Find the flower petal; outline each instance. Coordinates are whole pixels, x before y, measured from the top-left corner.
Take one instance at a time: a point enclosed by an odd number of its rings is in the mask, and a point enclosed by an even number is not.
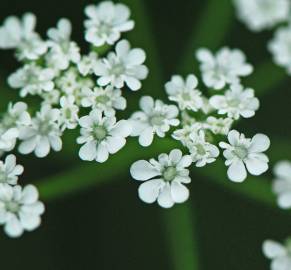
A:
[[[140,160],[133,163],[130,169],[131,176],[136,180],[144,181],[154,177],[160,175],[160,173],[156,168],[155,170],[154,166],[147,161],[145,160]]]

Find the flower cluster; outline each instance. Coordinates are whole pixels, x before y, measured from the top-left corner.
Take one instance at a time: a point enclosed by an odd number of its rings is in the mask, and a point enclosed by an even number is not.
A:
[[[188,168],[192,163],[197,167],[203,167],[208,164],[216,161],[222,148],[229,179],[235,182],[241,182],[245,180],[248,172],[253,175],[260,175],[268,169],[268,158],[264,153],[270,146],[270,139],[265,134],[257,134],[251,138],[247,138],[243,134],[231,128],[239,118],[249,118],[254,116],[259,107],[259,101],[254,95],[254,89],[246,88],[241,84],[241,78],[250,74],[254,68],[246,62],[244,54],[240,50],[225,48],[220,49],[215,55],[208,50],[201,47],[196,54],[200,67],[201,75],[204,85],[198,83],[198,79],[193,73],[184,78],[179,75],[172,76],[171,80],[165,84],[165,89],[170,101],[176,103],[169,105],[160,100],[155,100],[149,96],[143,96],[140,101],[140,111],[134,112],[130,119],[132,126],[131,136],[138,137],[140,145],[146,147],[152,144],[155,135],[164,138],[169,131],[173,138],[181,143],[188,154],[183,155],[181,150],[175,149],[168,154],[161,154],[157,160],[153,159],[149,161],[141,160],[134,163],[131,167],[131,175],[136,180],[145,181],[139,188],[139,196],[145,203],[152,203],[157,201],[160,206],[167,208],[187,200],[189,193],[188,189],[183,185],[191,182]],[[222,141],[226,137],[228,142]]]
[[[62,136],[71,129],[80,129],[80,136],[76,139],[76,143],[80,144],[79,157],[83,160],[89,161],[104,162],[108,159],[109,155],[118,152],[126,143],[126,139],[132,132],[130,121],[117,118],[117,111],[126,109],[127,103],[122,90],[138,91],[141,87],[141,81],[148,76],[148,70],[144,63],[147,55],[141,48],[131,48],[129,41],[120,38],[122,33],[133,29],[134,23],[130,18],[130,11],[128,7],[122,4],[116,4],[110,1],[104,1],[97,5],[90,5],[85,8],[86,19],[84,23],[85,30],[84,38],[89,44],[90,49],[86,54],[82,54],[80,48],[76,42],[71,39],[72,26],[69,20],[65,18],[60,19],[55,27],[48,29],[46,39],[36,32],[36,16],[30,13],[25,14],[21,19],[14,16],[8,17],[0,28],[0,49],[14,49],[16,58],[22,65],[8,77],[8,83],[10,87],[19,91],[19,97],[24,100],[9,104],[7,110],[0,119],[0,153],[5,154],[16,149],[23,155],[32,153],[39,158],[44,158],[52,151],[62,151]],[[16,186],[17,178],[21,170],[16,166],[14,171],[11,156],[7,156],[7,163],[0,165],[0,193],[0,214],[0,223],[5,224],[5,231],[11,236],[19,236],[23,230],[31,230],[38,226],[40,222],[39,216],[44,210],[43,205],[37,201],[38,196],[35,188],[31,186],[24,187]],[[40,106],[36,107],[29,104],[33,97]]]

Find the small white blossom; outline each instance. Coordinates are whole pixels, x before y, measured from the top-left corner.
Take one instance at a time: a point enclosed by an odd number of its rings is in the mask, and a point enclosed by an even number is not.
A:
[[[165,133],[169,131],[171,126],[175,126],[179,125],[179,121],[177,118],[179,112],[177,107],[174,105],[168,105],[164,104],[161,100],[154,101],[152,97],[148,96],[143,96],[140,101],[140,107],[142,111],[135,112],[130,119],[133,127],[132,131],[131,136],[138,136],[140,145],[145,146],[149,146],[152,142],[155,134],[160,137],[164,137]]]
[[[82,160],[92,161],[95,160],[100,163],[104,162],[109,158],[109,154],[113,154],[119,151],[126,143],[126,137],[130,136],[131,130],[131,126],[128,120],[121,120],[117,122],[115,117],[111,116],[102,116],[101,112],[96,110],[92,110],[89,115],[81,117],[79,121],[81,128],[81,136],[77,140],[77,144],[85,144],[80,148],[79,155]]]
[[[52,90],[48,92],[44,92],[42,95],[42,99],[43,99],[42,105],[46,105],[44,104],[51,105],[55,105],[59,104],[60,100],[60,96],[61,94],[59,90],[55,89]]]
[[[62,96],[60,100],[60,107],[61,105],[60,112],[60,116],[59,123],[61,127],[62,130],[68,129],[72,129],[77,128],[79,116],[78,118],[79,107],[75,104],[75,100],[74,96]]]
[[[8,81],[9,85],[13,88],[20,88],[20,96],[23,97],[27,96],[28,94],[35,95],[42,95],[43,92],[48,92],[54,89],[54,84],[53,80],[55,75],[53,70],[49,68],[43,68],[33,63],[30,64],[27,64],[23,67],[19,69],[14,73],[9,76]]]
[[[264,254],[268,259],[272,260],[271,265],[271,270],[287,270],[291,269],[291,240],[289,239],[288,238],[285,245],[272,240],[265,240],[263,244],[262,249]]]
[[[250,88],[244,89],[240,84],[231,85],[230,89],[226,91],[224,95],[216,95],[211,97],[209,101],[211,106],[217,110],[218,110],[218,114],[227,114],[228,117],[233,118],[237,120],[241,116],[245,118],[249,118],[254,116],[256,111],[259,107],[259,101],[254,95],[254,90]]]
[[[51,148],[55,151],[60,151],[62,147],[62,142],[61,137],[62,133],[60,127],[58,123],[60,115],[60,109],[53,109],[48,105],[43,105],[41,109],[32,120],[31,126],[25,127],[20,130],[19,139],[23,141],[19,144],[19,152],[23,154],[28,154],[34,152],[37,157],[42,158],[48,155]]]
[[[183,156],[181,151],[178,149],[174,149],[168,154],[159,154],[158,161],[151,158],[149,162],[145,160],[140,160],[132,164],[130,171],[133,178],[139,181],[147,181],[140,185],[138,193],[141,200],[147,203],[154,203],[156,200],[161,207],[168,208],[172,207],[176,203],[183,203],[189,198],[189,190],[183,185],[190,183],[189,170],[185,168],[190,166],[192,162],[191,158],[188,154]]]
[[[273,190],[278,197],[277,200],[279,207],[285,209],[291,208],[291,162],[286,160],[287,161],[281,161],[276,164],[274,168],[275,180],[274,178],[273,186]]]
[[[245,56],[243,52],[237,49],[230,49],[225,47],[221,49],[214,55],[208,49],[202,48],[198,50],[196,55],[197,59],[201,62],[200,69],[202,73],[202,77],[204,82],[206,86],[211,87],[217,90],[224,88],[226,84],[230,84],[239,82],[239,78],[246,76],[252,73],[253,68],[250,64],[246,63]]]
[[[137,48],[131,49],[128,41],[122,40],[117,43],[115,50],[115,52],[110,52],[107,57],[100,60],[98,62],[94,69],[95,75],[100,76],[100,77],[97,81],[100,86],[104,86],[110,84],[117,88],[123,88],[125,83],[131,90],[135,91],[141,88],[141,84],[140,80],[146,79],[148,72],[147,66],[141,64],[143,64],[146,58],[145,52],[141,49]]]
[[[193,134],[198,134],[198,131],[202,129],[203,125],[201,123],[197,122],[194,123],[183,125],[184,126],[180,129],[178,129],[173,132],[172,137],[176,140],[180,141],[184,146],[187,146],[191,141],[190,135]]]
[[[237,11],[238,16],[242,22],[244,22],[250,30],[255,31],[260,31],[265,29],[269,29],[277,24],[288,20],[290,8],[290,4],[289,0],[233,0]]]
[[[79,72],[84,76],[90,75],[94,73],[94,68],[97,63],[98,59],[98,54],[94,52],[90,52],[88,55],[82,56],[81,60],[77,64]]]
[[[259,175],[267,171],[269,159],[266,155],[262,153],[268,149],[270,145],[270,140],[266,135],[262,134],[256,134],[252,139],[244,137],[245,135],[235,130],[231,130],[228,135],[229,144],[224,142],[220,142],[219,145],[221,148],[225,149],[223,154],[226,159],[225,164],[229,167],[227,172],[229,179],[235,182],[241,182],[245,180],[247,176],[247,169],[250,174],[255,175]]]
[[[16,159],[15,155],[11,154],[5,158],[5,162],[1,161],[0,162],[0,183],[5,183],[11,185],[16,185],[18,180],[18,176],[22,174],[24,170],[23,166],[19,165],[16,164]]]
[[[135,23],[131,20],[129,20],[130,15],[130,11],[126,5],[120,4],[115,4],[110,1],[104,1],[97,5],[90,5],[85,8],[85,14],[89,17],[85,22],[86,31],[85,35],[85,39],[92,44],[97,47],[107,44],[113,45],[121,36],[121,32],[125,32],[133,29]]]
[[[197,76],[190,74],[192,75],[188,75],[185,81],[182,77],[178,75],[172,76],[171,81],[167,82],[165,86],[167,94],[169,95],[169,100],[176,102],[181,110],[185,110],[185,109],[194,111],[198,111],[203,105],[203,101],[201,95],[203,94],[196,88],[198,85],[198,81],[196,77]]]
[[[0,184],[0,224],[4,224],[4,230],[7,235],[11,237],[18,237],[23,234],[24,230],[28,231],[32,231],[39,227],[41,220],[40,216],[44,213],[44,206],[42,202],[38,201],[38,192],[36,188],[32,185],[28,185],[23,188],[19,186],[12,186],[5,184]]]
[[[208,129],[215,134],[219,134],[226,135],[228,134],[233,123],[233,119],[229,118],[218,118],[211,116],[210,116],[206,119],[206,123],[204,124],[204,128]]]

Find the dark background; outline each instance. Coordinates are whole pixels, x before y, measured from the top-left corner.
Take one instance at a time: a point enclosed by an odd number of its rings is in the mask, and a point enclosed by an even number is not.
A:
[[[13,240],[7,238],[4,233],[0,233],[0,258],[1,269],[57,270],[94,269],[106,270],[117,269],[131,269],[146,270],[151,269],[172,270],[171,257],[167,245],[167,237],[163,216],[165,211],[154,205],[145,205],[137,197],[137,184],[132,182],[128,173],[123,173],[119,180],[94,189],[48,203],[42,226],[34,233],[25,233],[21,239]],[[239,197],[213,185],[207,180],[193,173],[193,181],[190,187],[197,225],[198,242],[202,270],[258,270],[269,269],[269,263],[262,255],[261,244],[267,237],[281,240],[289,235],[291,228],[291,213],[270,209]],[[160,69],[163,73],[165,81],[176,72],[178,63],[198,18],[208,1],[187,0],[179,1],[170,0],[166,1],[144,0],[150,20],[161,63]],[[83,8],[92,1],[79,0],[75,1],[63,0],[38,1],[28,0],[0,0],[0,21],[12,14],[20,15],[29,10],[38,16],[38,31],[44,35],[47,28],[54,26],[59,17],[67,17],[72,21],[74,29],[73,38],[85,47],[82,37]],[[275,88],[261,99],[262,106],[255,118],[244,121],[239,128],[253,134],[258,131],[266,133],[276,140],[289,139],[291,134],[290,123],[290,80]],[[222,45],[241,48],[246,54],[248,61],[256,65],[271,57],[264,47],[272,35],[269,31],[258,34],[251,33],[234,18],[231,29]],[[80,162],[76,156],[55,163],[55,154],[44,160],[37,160],[31,156],[19,158],[26,168],[24,182],[28,179],[38,181],[44,176],[54,174]],[[1,81],[5,82],[5,77],[17,67],[10,52],[0,51],[0,67]],[[162,96],[163,89],[155,89],[156,96]],[[0,92],[0,105],[4,108],[8,104],[2,104]],[[147,51],[148,57],[151,58],[151,52]],[[147,94],[146,89],[140,94]],[[12,89],[11,97],[15,95]]]

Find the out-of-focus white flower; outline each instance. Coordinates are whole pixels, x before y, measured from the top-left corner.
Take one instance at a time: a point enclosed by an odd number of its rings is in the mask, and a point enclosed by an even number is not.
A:
[[[203,48],[199,49],[196,54],[197,59],[201,62],[200,68],[202,75],[203,80],[206,86],[211,87],[217,90],[224,88],[226,84],[230,84],[239,82],[240,77],[246,76],[252,73],[253,68],[250,64],[246,63],[245,56],[243,52],[237,49],[231,49],[224,47],[218,51],[214,56],[209,49]]]
[[[156,134],[160,137],[164,137],[165,133],[169,131],[171,126],[175,126],[179,125],[179,121],[177,118],[179,112],[177,107],[174,105],[168,105],[164,104],[161,100],[154,101],[152,97],[148,96],[143,96],[140,101],[140,107],[142,111],[135,112],[131,117],[130,120],[132,124],[132,131],[131,136],[138,136],[140,145],[144,146],[148,146],[152,143],[154,135]]]
[[[185,80],[180,76],[178,75],[172,76],[171,81],[167,82],[165,86],[167,94],[169,95],[169,100],[176,102],[181,110],[185,110],[185,109],[194,111],[198,111],[203,105],[203,101],[201,95],[203,94],[196,88],[198,85],[198,81],[196,77],[196,76],[191,74],[187,76],[186,80]]]
[[[282,27],[277,30],[276,30],[274,38],[269,42],[268,47],[273,56],[274,62],[278,65],[283,67],[286,68],[287,72],[291,75],[291,52],[290,48],[291,44],[291,27],[290,25],[287,27]]]
[[[14,73],[9,76],[8,81],[9,85],[13,88],[20,88],[20,96],[23,97],[27,96],[28,94],[35,95],[39,95],[41,96],[43,92],[47,92],[53,90],[54,86],[53,80],[55,75],[53,70],[49,68],[43,68],[38,66],[34,63],[30,63],[19,69]]]
[[[5,183],[11,185],[16,185],[18,180],[18,176],[22,174],[24,170],[23,166],[19,165],[16,164],[16,159],[15,155],[11,154],[5,158],[5,162],[1,161],[0,162],[0,183]]]
[[[255,31],[260,31],[265,29],[269,29],[277,24],[288,20],[290,8],[290,0],[234,0],[234,2],[238,16],[242,22],[244,22],[250,30]]]
[[[92,74],[93,74],[95,65],[97,64],[98,58],[98,54],[92,51],[88,55],[82,56],[81,60],[77,64],[79,72],[84,76],[86,76]]]
[[[280,208],[286,209],[291,208],[291,162],[286,160],[277,163],[274,168],[274,172],[275,178],[273,184],[273,189],[274,193],[278,196],[277,199],[278,204]]]
[[[237,120],[241,116],[245,118],[249,118],[254,116],[256,111],[259,107],[259,101],[254,95],[254,90],[250,88],[244,89],[241,85],[237,84],[232,84],[230,89],[226,91],[224,95],[216,95],[211,97],[209,101],[212,107],[218,110],[218,114],[227,114],[228,117],[236,119]]]
[[[145,160],[140,160],[132,164],[130,171],[133,178],[139,181],[147,181],[140,185],[138,193],[141,200],[147,203],[154,203],[156,200],[160,206],[166,208],[170,208],[176,203],[183,203],[189,198],[189,190],[183,185],[190,183],[189,170],[185,168],[190,166],[192,162],[191,158],[188,154],[183,156],[181,151],[178,149],[173,149],[169,155],[165,154],[159,154],[158,161],[151,158],[149,162]]]
[[[85,8],[85,14],[89,17],[85,22],[86,31],[85,35],[85,39],[92,44],[97,47],[107,44],[113,45],[120,37],[122,32],[125,32],[133,29],[135,23],[131,20],[129,20],[130,15],[130,11],[128,7],[123,4],[115,4],[110,1],[104,1],[97,5],[90,5]]]
[[[172,135],[172,137],[176,140],[180,141],[184,146],[187,146],[191,141],[190,135],[192,134],[197,135],[199,131],[200,130],[204,127],[203,126],[201,123],[197,122],[196,123],[186,124],[180,129],[175,130]]]
[[[291,249],[291,243],[290,239],[287,239],[286,243],[287,244],[283,245],[282,244],[272,240],[265,240],[263,244],[262,249],[264,254],[267,258],[272,260],[271,265],[271,270],[287,270],[291,269],[291,257],[290,253]]]
[[[97,81],[100,86],[104,86],[110,84],[117,88],[123,88],[125,83],[131,90],[135,91],[141,88],[141,84],[140,80],[146,79],[148,72],[147,66],[143,65],[146,58],[145,52],[141,49],[137,48],[131,49],[129,42],[125,40],[122,40],[117,43],[114,54],[114,52],[110,52],[106,58],[100,59],[94,69],[95,74],[100,77]]]
[[[14,16],[8,17],[0,28],[0,49],[17,49],[17,56],[19,60],[26,60],[24,59],[32,60],[36,60],[47,51],[47,46],[45,42],[41,40],[40,36],[35,32],[36,19],[35,15],[29,13],[25,13],[21,20]]]
[[[44,92],[42,95],[42,99],[43,99],[42,105],[48,104],[49,105],[55,105],[59,104],[60,100],[60,98],[61,94],[59,90],[55,89],[52,90],[48,92]]]
[[[245,135],[235,130],[231,130],[228,135],[229,144],[224,142],[220,142],[219,145],[221,148],[225,149],[223,154],[226,159],[225,164],[229,167],[227,172],[229,179],[235,182],[241,182],[245,180],[247,176],[247,169],[250,174],[255,175],[259,175],[267,171],[269,159],[263,152],[264,152],[269,148],[270,144],[270,140],[266,135],[262,134],[256,134],[252,139],[244,137]]]
[[[60,100],[60,106],[61,106],[60,110],[60,114],[59,123],[61,127],[62,130],[69,129],[74,129],[78,125],[78,121],[79,117],[78,118],[79,107],[75,104],[75,100],[74,96],[62,96]]]
[[[208,129],[215,134],[219,134],[226,135],[228,134],[233,123],[233,119],[229,118],[218,118],[211,116],[209,116],[206,120],[205,124],[202,126],[207,129]]]
[[[107,116],[110,115],[115,115],[115,109],[118,110],[124,110],[126,107],[126,99],[123,97],[120,89],[115,89],[111,86],[107,86],[106,88],[99,87],[95,87],[94,89],[87,88],[83,88],[83,96],[84,96],[81,102],[82,106],[85,107],[91,107],[92,109],[96,109],[100,111],[105,113]]]
[[[113,154],[119,151],[126,143],[126,137],[130,136],[131,130],[131,126],[128,120],[121,120],[117,122],[115,117],[102,116],[102,112],[96,110],[92,110],[89,115],[81,117],[79,121],[81,128],[81,136],[77,139],[77,143],[84,144],[80,149],[79,154],[80,158],[83,160],[91,161],[95,160],[100,163],[104,162],[109,158],[109,154]]]
[[[39,227],[41,220],[40,216],[44,213],[44,206],[42,202],[38,201],[38,192],[35,186],[31,185],[28,185],[23,188],[18,185],[13,187],[7,184],[0,184],[0,224],[4,224],[4,230],[7,235],[11,237],[18,237],[23,234],[24,230],[28,231],[32,231]]]
[[[23,141],[19,144],[19,152],[23,154],[28,154],[34,152],[37,157],[42,158],[48,155],[51,148],[55,151],[60,151],[62,147],[62,142],[61,137],[62,133],[60,127],[58,123],[60,115],[60,110],[51,108],[49,105],[43,105],[40,110],[32,120],[31,126],[24,127],[20,130],[19,139]]]

